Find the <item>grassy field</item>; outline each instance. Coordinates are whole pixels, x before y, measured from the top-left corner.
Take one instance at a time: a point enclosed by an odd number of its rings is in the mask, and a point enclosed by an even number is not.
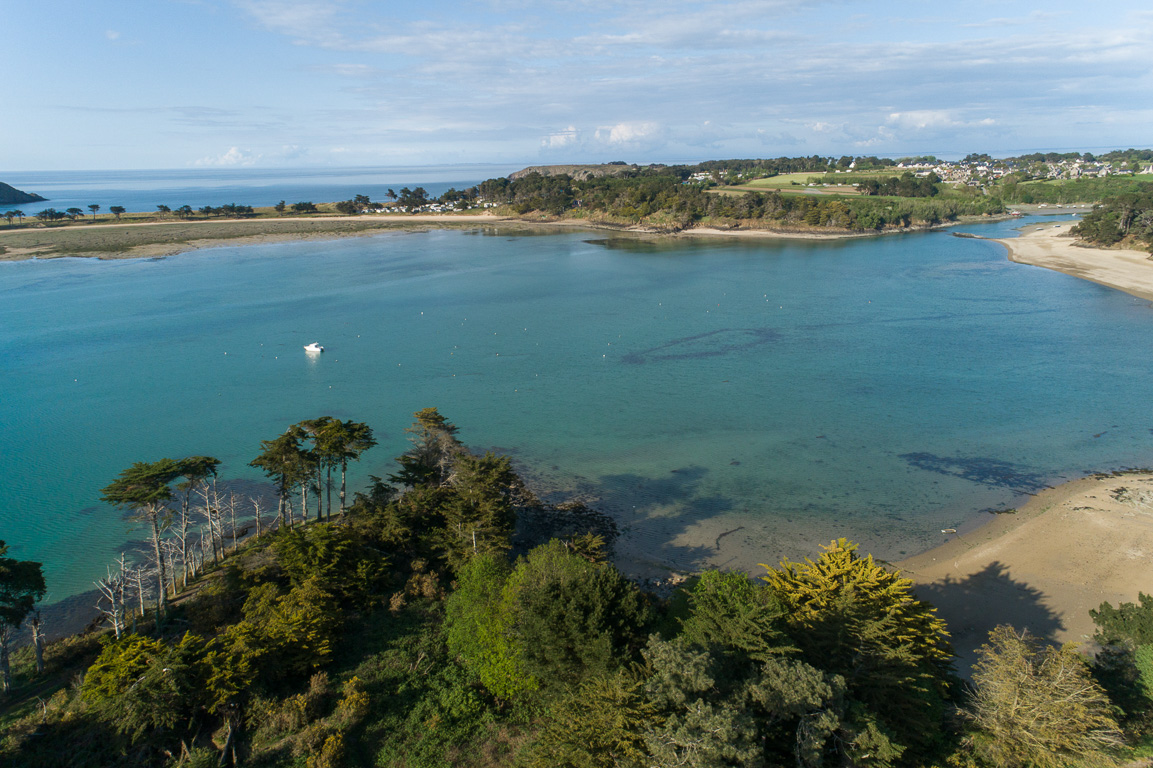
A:
[[[813,178],[819,178],[822,174],[810,172],[782,174],[767,178],[755,179],[733,188],[748,191],[762,191],[775,189],[779,190],[797,186],[805,186]]]
[[[856,196],[860,194],[854,184],[862,178],[888,178],[900,174],[894,169],[879,169],[881,170],[855,171],[845,174],[826,174],[810,172],[782,174],[774,177],[755,179],[741,185],[716,188],[722,192],[775,191],[786,193],[824,194]],[[810,183],[829,186],[821,186],[809,187]]]

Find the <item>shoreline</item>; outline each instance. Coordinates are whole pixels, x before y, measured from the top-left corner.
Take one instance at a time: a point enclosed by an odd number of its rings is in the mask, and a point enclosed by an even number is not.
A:
[[[1010,261],[1048,269],[1113,288],[1145,300],[1153,300],[1153,257],[1142,251],[1123,249],[1100,248],[1083,245],[1068,233],[1077,222],[1062,222],[1054,224],[1041,224],[1024,227],[1019,238],[990,239],[1006,247]]]
[[[878,232],[810,232],[747,228],[724,229],[702,226],[673,232],[580,219],[536,220],[485,213],[475,214],[416,214],[230,219],[103,222],[99,224],[83,223],[51,227],[26,227],[0,230],[0,262],[63,258],[127,259],[138,258],[162,258],[203,249],[316,239],[338,239],[378,234],[389,231],[418,231],[443,228],[487,226],[611,232],[624,236],[681,239],[705,239],[724,238],[807,241],[835,241],[934,231],[973,221],[968,219],[930,227],[914,227]],[[999,220],[1007,217],[980,217],[981,221]]]
[[[1011,624],[1050,642],[1091,645],[1095,627],[1088,612],[1104,603],[1136,602],[1139,594],[1153,584],[1153,470],[1088,475],[1041,491],[1012,514],[1001,514],[975,529],[952,535],[944,544],[893,564],[914,581],[914,592],[937,607],[939,615],[946,620],[962,674],[976,661],[976,650],[987,641],[988,632],[1000,624]]]

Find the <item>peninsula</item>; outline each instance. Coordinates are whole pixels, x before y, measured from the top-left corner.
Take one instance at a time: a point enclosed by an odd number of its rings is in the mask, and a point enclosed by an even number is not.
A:
[[[24,192],[14,188],[6,183],[0,182],[0,205],[16,205],[29,203],[46,201],[47,199],[37,194]]]

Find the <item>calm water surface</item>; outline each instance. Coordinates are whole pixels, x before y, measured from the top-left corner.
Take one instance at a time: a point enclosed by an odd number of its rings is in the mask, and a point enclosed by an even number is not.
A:
[[[353,487],[390,470],[414,410],[435,405],[459,426],[465,443],[509,452],[544,490],[580,492],[621,517],[630,529],[621,549],[657,562],[742,567],[809,554],[833,536],[850,536],[881,557],[894,558],[939,543],[942,528],[968,525],[1046,484],[1089,471],[1151,464],[1153,315],[1148,302],[1058,274],[1008,262],[1000,245],[934,233],[834,243],[697,242],[669,244],[608,240],[595,232],[518,236],[495,231],[388,233],[370,238],[213,249],[157,261],[64,260],[0,264],[0,533],[17,556],[45,562],[53,600],[87,589],[126,542],[146,534],[99,501],[99,489],[134,461],[206,453],[222,458],[224,477],[261,479],[246,463],[289,423],[324,414],[369,422],[382,441],[356,468]],[[965,228],[986,235],[1009,234],[1017,222]],[[329,350],[317,360],[306,357],[301,346],[316,339]]]

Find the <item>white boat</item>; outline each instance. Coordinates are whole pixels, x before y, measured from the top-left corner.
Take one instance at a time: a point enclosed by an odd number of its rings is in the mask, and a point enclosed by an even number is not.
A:
[[[309,344],[304,346],[305,353],[314,354],[318,354],[324,351],[324,347],[317,342],[313,342]]]

